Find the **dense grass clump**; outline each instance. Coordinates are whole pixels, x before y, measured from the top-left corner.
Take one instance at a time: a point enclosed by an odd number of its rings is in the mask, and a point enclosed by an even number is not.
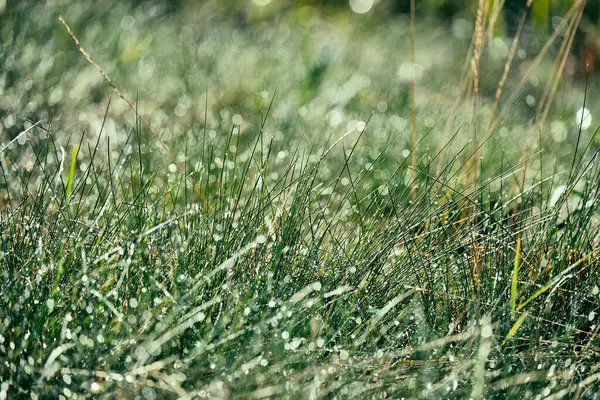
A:
[[[198,133],[204,156],[195,170],[184,161],[180,172],[173,163],[167,170],[152,168],[162,162],[140,151],[149,134],[138,124],[131,128],[126,146],[116,150],[100,131],[93,147],[74,143],[72,153],[56,147],[52,130],[40,123],[30,129],[45,133],[47,138],[28,142],[36,158],[29,172],[17,165],[2,166],[6,194],[2,214],[2,282],[0,338],[2,393],[21,398],[29,395],[121,397],[139,393],[146,398],[165,397],[377,396],[402,397],[500,397],[533,394],[591,397],[597,388],[597,331],[598,278],[595,221],[600,181],[596,151],[587,147],[576,156],[565,186],[554,189],[545,178],[523,190],[513,183],[519,167],[505,168],[502,174],[472,187],[450,183],[463,164],[457,154],[447,157],[443,151],[421,160],[415,182],[407,181],[411,169],[402,161],[385,184],[373,189],[361,183],[368,182],[378,163],[357,170],[352,153],[370,126],[344,139],[319,143],[275,155],[263,132],[267,119],[247,147],[231,148],[241,140],[235,125],[224,139],[210,144]],[[318,176],[331,157],[342,158],[344,165],[325,179]],[[418,185],[417,196],[411,199],[410,186]]]
[[[398,19],[386,26],[356,28],[346,13],[327,26],[306,7],[233,29],[208,1],[194,18],[149,2],[134,8],[107,5],[97,10],[111,28],[100,51],[118,66],[102,69],[60,23],[57,33],[39,16],[15,29],[4,28],[3,39],[31,48],[21,54],[1,45],[0,103],[4,141],[0,148],[0,398],[474,398],[596,398],[600,389],[598,228],[600,169],[597,131],[591,130],[594,90],[550,91],[560,78],[546,60],[525,58],[505,80],[507,103],[484,78],[504,72],[509,47],[497,37],[486,48],[480,35],[476,69],[466,68],[460,83],[449,78],[452,65],[435,63],[465,44],[417,58],[419,78],[388,37],[406,31],[406,20]],[[41,54],[25,32],[35,25],[55,33],[44,49],[57,51],[30,76],[26,70]],[[146,83],[132,102],[117,85],[133,73]],[[26,9],[15,7],[2,18],[13,24],[28,19]],[[259,57],[269,45],[288,62],[280,65]],[[168,34],[178,27],[178,46],[160,44],[156,32]],[[102,30],[95,24],[83,34],[93,43]],[[66,10],[84,26],[82,5]],[[65,53],[80,57],[83,64],[67,68]],[[248,65],[260,78],[237,74]],[[572,124],[574,97],[581,112]],[[535,61],[550,71],[532,73]],[[264,87],[271,79],[282,82],[280,88]],[[563,108],[550,107],[557,92]],[[322,37],[337,46],[319,48]],[[48,8],[54,22],[59,6]],[[117,95],[106,96],[106,81]],[[430,43],[442,40],[438,31]]]

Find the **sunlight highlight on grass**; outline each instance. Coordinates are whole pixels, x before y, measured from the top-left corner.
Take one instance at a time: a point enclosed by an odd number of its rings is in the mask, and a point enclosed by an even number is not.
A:
[[[78,145],[74,145],[72,151],[71,155],[69,171],[65,195],[65,199],[67,207],[68,207],[70,200],[71,194],[75,173],[77,159],[78,151]]]

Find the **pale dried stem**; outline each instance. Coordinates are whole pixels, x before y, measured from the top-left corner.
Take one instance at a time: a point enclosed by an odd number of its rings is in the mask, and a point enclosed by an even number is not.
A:
[[[484,38],[485,22],[489,8],[489,0],[479,0],[478,5],[475,29],[475,33],[474,55],[471,63],[471,67],[473,74],[473,87],[472,110],[471,123],[473,156],[473,164],[472,169],[473,179],[472,183],[476,184],[477,180],[478,158],[478,150],[476,121],[477,113],[477,103],[479,88],[479,62],[483,50],[485,37]]]
[[[540,99],[536,112],[536,119],[538,118],[545,108],[547,100],[554,82],[557,78],[559,71],[559,67],[562,61],[564,55],[567,48],[569,43],[570,38],[572,33],[576,28],[577,14],[575,17],[570,19],[570,20],[566,34],[562,42],[556,58],[553,64],[551,71],[550,78],[547,82],[545,86],[544,91]]]
[[[582,17],[585,4],[585,0],[580,2],[579,11],[575,16],[574,23],[568,36],[568,42],[563,52],[560,64],[556,72],[553,83],[551,91],[546,103],[544,112],[541,119],[539,123],[540,127],[544,125],[547,115],[552,103],[565,66],[576,34],[576,32]],[[559,53],[559,57],[561,56]]]
[[[488,30],[488,40],[492,41],[493,37],[493,31],[498,18],[504,5],[505,1],[506,0],[500,0],[495,3],[491,13],[489,25]]]
[[[577,4],[574,4],[569,10],[565,16],[565,18],[552,34],[531,64],[519,82],[511,92],[506,102],[505,100],[505,105],[495,118],[490,124],[485,140],[489,139],[489,137],[511,109],[517,97],[521,92],[524,86],[530,79],[533,73],[537,68],[541,61],[548,51],[556,39],[564,30],[568,22],[572,17],[577,9]]]
[[[511,94],[506,102],[507,106],[502,110],[497,119],[498,120],[502,119],[510,109],[510,107],[514,102],[521,91],[526,82],[528,82],[531,76],[556,39],[563,31],[567,25],[568,22],[578,8],[574,4],[565,16],[565,18],[552,34],[536,57]]]
[[[527,14],[533,0],[528,0],[519,23],[515,36],[513,39],[510,51],[506,62],[504,66],[503,74],[498,84],[494,99],[494,103],[490,115],[489,123],[486,132],[486,136],[490,133],[499,102],[502,92],[504,86],[511,68],[512,62],[516,53],[517,47],[526,19]]]
[[[416,197],[416,182],[417,160],[417,156],[416,145],[417,141],[416,126],[416,112],[415,89],[416,84],[415,79],[415,35],[416,37],[415,29],[415,0],[411,0],[410,4],[411,10],[411,74],[412,72],[411,81],[411,148],[412,152],[411,161],[412,171],[411,198],[413,201]]]
[[[541,104],[536,115],[537,124],[532,125],[528,136],[533,138],[531,145],[527,144],[523,149],[521,160],[525,160],[529,155],[535,152],[539,144],[539,136],[534,133],[542,131],[559,84],[561,80],[562,74],[572,46],[576,31],[582,16],[585,3],[585,0],[577,2],[577,11],[570,22],[567,31],[557,58],[558,64],[555,61],[555,68],[553,68],[553,75],[549,81],[552,85],[548,95],[542,97],[543,105],[542,117],[538,119],[539,111],[542,107]],[[521,181],[525,182],[527,170],[525,167],[522,172]]]

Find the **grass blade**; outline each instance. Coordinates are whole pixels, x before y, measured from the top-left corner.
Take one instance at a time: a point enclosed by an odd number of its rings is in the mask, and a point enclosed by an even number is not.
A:
[[[66,191],[65,195],[66,201],[66,205],[68,206],[71,194],[75,171],[77,155],[78,151],[78,146],[74,145],[72,151],[68,178]]]
[[[506,342],[512,338],[516,332],[518,330],[529,314],[528,312],[524,312],[518,319],[508,333],[503,341],[502,340],[501,346],[504,346]]]
[[[511,310],[514,314],[516,307],[517,291],[518,275],[520,263],[520,258],[521,240],[519,235],[517,241],[515,254],[515,258],[513,271],[511,289]]]

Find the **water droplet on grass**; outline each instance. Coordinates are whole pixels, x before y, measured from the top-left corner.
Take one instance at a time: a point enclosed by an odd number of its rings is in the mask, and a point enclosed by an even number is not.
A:
[[[581,129],[585,130],[589,128],[591,126],[592,122],[592,116],[589,110],[585,108],[581,108],[576,112],[575,117],[575,121],[578,126],[581,125]]]
[[[358,14],[362,14],[367,12],[373,7],[374,1],[372,0],[350,0],[350,6],[352,10],[353,11]]]
[[[243,117],[239,114],[235,114],[232,118],[232,120],[233,124],[237,125],[241,125],[243,121]]]

